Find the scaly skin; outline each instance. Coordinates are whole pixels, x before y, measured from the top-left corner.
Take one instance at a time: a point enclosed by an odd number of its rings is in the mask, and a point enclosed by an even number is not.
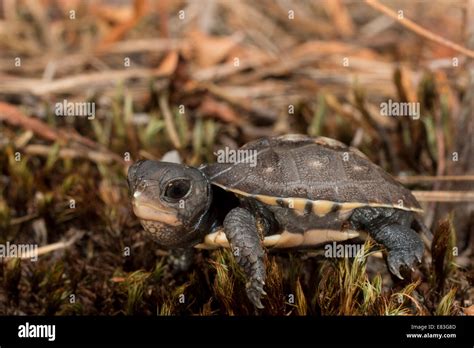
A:
[[[391,272],[401,279],[403,279],[399,270],[402,265],[414,270],[413,266],[418,262],[420,262],[424,251],[424,246],[417,233],[408,227],[396,224],[392,224],[384,227],[375,233],[371,233],[376,241],[379,241],[385,245],[389,250],[387,260],[388,265]]]
[[[421,262],[424,250],[424,246],[419,234],[410,228],[414,216],[410,212],[394,209],[379,209],[368,207],[356,209],[353,213],[350,220],[355,227],[364,229],[379,243],[385,246],[388,250],[387,262],[389,268],[392,273],[401,279],[403,279],[400,273],[400,267],[405,266],[413,270],[413,266],[418,262]]]
[[[265,253],[262,247],[260,237],[257,229],[255,217],[247,210],[239,207],[231,210],[224,220],[224,231],[230,243],[232,251],[237,262],[244,271],[248,280],[246,287],[248,297],[255,307],[260,309],[264,307],[261,302],[261,296],[266,294],[263,288],[266,276],[265,261]]]

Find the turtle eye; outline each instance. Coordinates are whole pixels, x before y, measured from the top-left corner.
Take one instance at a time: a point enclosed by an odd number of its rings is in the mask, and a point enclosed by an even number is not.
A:
[[[164,194],[165,197],[170,199],[173,200],[178,200],[182,198],[187,195],[187,194],[190,190],[191,186],[191,184],[190,180],[186,179],[176,179],[167,183],[166,188]]]

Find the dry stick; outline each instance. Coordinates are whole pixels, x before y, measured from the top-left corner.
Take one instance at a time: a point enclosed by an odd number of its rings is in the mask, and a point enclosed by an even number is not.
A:
[[[116,84],[118,80],[123,80],[133,78],[149,78],[158,75],[152,69],[136,68],[137,69],[120,70],[116,70],[94,73],[81,74],[46,82],[40,81],[30,89],[32,93],[39,96],[50,93],[63,93],[66,91],[83,88],[97,84]]]
[[[79,230],[74,230],[74,234],[67,240],[65,240],[54,243],[39,247],[35,251],[31,251],[23,253],[18,258],[25,259],[30,259],[58,250],[67,248],[74,244],[78,240],[85,234],[85,231]],[[0,258],[0,261],[10,259],[10,256],[5,258]]]
[[[115,159],[111,157],[109,153],[104,153],[87,149],[82,150],[71,148],[61,148],[58,153],[58,157],[64,159],[68,159],[81,158],[88,159],[98,164],[108,164],[113,163]],[[37,156],[42,156],[46,157],[50,155],[51,151],[52,151],[50,146],[36,144],[35,144],[25,146],[23,151],[27,154]]]
[[[116,84],[118,80],[122,80],[136,78],[148,79],[152,77],[167,77],[154,69],[136,68],[137,69],[119,70],[115,70],[91,73],[80,74],[69,77],[62,78],[51,81],[45,81],[41,79],[33,79],[19,78],[5,79],[0,86],[0,93],[30,93],[39,96],[52,93],[62,93],[77,90],[91,86],[106,86]]]
[[[150,39],[144,39],[126,40],[115,43],[109,47],[97,53],[100,55],[114,53],[116,54],[131,53],[129,52],[136,53],[144,51],[145,52],[159,52],[164,51],[179,50],[185,48],[190,45],[187,39],[175,39],[154,38]]]
[[[167,99],[167,93],[161,93],[159,97],[159,103],[160,109],[165,121],[165,126],[168,133],[169,137],[173,144],[176,149],[181,149],[181,143],[176,129],[173,120],[172,113],[169,106]]]
[[[396,20],[397,22],[419,35],[424,37],[429,40],[450,48],[467,56],[474,59],[474,51],[473,51],[455,43],[440,36],[420,26],[411,20],[406,18],[400,19],[397,13],[388,7],[380,3],[376,0],[365,0],[366,3],[373,8]]]
[[[105,55],[148,52],[167,52],[173,50],[177,50],[186,49],[190,45],[188,41],[184,39],[152,39],[125,40],[118,42],[99,52],[95,52],[88,54],[78,53],[61,56],[52,60],[50,56],[44,55],[44,56],[27,59],[25,57],[25,63],[21,65],[23,71],[34,73],[40,70],[43,71],[49,62],[53,61],[56,65],[56,71],[62,73],[67,72],[71,69],[83,65],[88,62],[93,58]],[[10,72],[11,68],[10,59],[0,59],[0,71]],[[38,80],[32,79],[36,84]]]
[[[415,196],[417,200],[424,202],[474,202],[474,191],[412,191],[413,195]]]
[[[400,176],[396,177],[397,180],[404,183],[413,183],[426,182],[447,181],[457,181],[455,182],[464,181],[474,181],[474,175],[447,175],[445,176]]]

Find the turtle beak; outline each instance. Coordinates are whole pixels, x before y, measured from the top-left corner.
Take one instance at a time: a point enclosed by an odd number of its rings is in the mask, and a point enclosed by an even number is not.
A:
[[[145,220],[150,220],[170,225],[176,226],[181,224],[178,219],[176,212],[161,203],[160,198],[160,190],[159,186],[155,180],[142,180],[138,183],[134,182],[131,186],[131,198],[134,214],[139,218]]]
[[[140,219],[153,221],[161,223],[172,226],[177,226],[181,225],[181,223],[174,212],[167,209],[157,202],[149,199],[138,191],[134,192],[132,202],[133,210],[134,214]]]

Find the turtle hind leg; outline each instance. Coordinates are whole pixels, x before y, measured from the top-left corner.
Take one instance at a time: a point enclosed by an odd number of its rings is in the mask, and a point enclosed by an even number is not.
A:
[[[224,220],[224,231],[230,243],[232,252],[237,262],[247,276],[247,282],[246,289],[248,298],[256,308],[262,309],[261,297],[266,294],[263,288],[266,276],[265,261],[265,253],[262,246],[260,237],[258,232],[255,218],[248,210],[238,207],[231,210]]]
[[[367,207],[363,207],[355,210],[351,217],[351,222],[354,227],[366,230],[375,241],[385,246],[388,250],[387,261],[390,271],[402,280],[403,278],[400,273],[400,267],[405,266],[411,269],[421,260],[424,250],[424,245],[422,240],[417,232],[410,228],[413,220],[413,213],[395,209],[386,209]]]
[[[406,226],[395,224],[391,224],[380,228],[377,232],[371,234],[377,242],[385,245],[388,250],[387,261],[390,271],[399,278],[403,279],[400,273],[400,267],[405,266],[413,270],[413,266],[420,262],[424,251],[424,245],[418,234],[413,230]]]

